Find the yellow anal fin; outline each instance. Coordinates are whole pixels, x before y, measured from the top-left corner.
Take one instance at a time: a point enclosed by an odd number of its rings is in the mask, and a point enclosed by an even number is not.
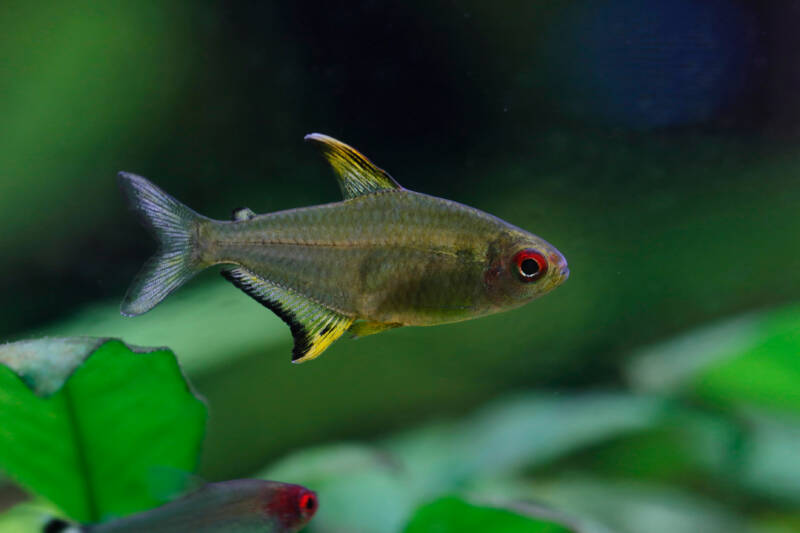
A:
[[[308,332],[305,338],[300,346],[297,338],[295,338],[295,348],[293,352],[292,363],[302,363],[313,359],[317,357],[322,353],[336,340],[345,332],[352,323],[352,320],[337,313],[335,317],[328,317],[325,322]]]
[[[352,324],[347,331],[352,334],[353,339],[379,333],[386,330],[395,328],[402,327],[402,324],[396,323],[387,323],[368,321],[359,321]]]
[[[362,195],[384,190],[403,189],[400,185],[386,172],[375,165],[366,157],[350,146],[329,136],[317,133],[313,133],[305,136],[305,140],[312,141],[320,144],[325,158],[331,165],[336,173],[344,198],[349,199]]]
[[[222,271],[223,276],[239,288],[271,310],[289,326],[294,339],[294,345],[291,362],[300,363],[316,358],[347,330],[352,323],[353,319],[321,305],[291,290],[279,286],[241,267]]]

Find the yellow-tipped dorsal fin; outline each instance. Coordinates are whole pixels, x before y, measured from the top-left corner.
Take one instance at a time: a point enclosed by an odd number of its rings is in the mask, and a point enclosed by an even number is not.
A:
[[[346,200],[362,195],[384,190],[403,189],[400,185],[386,172],[373,164],[369,159],[350,146],[324,134],[312,133],[305,136],[305,140],[319,143],[326,159],[331,165],[336,173],[340,187]]]

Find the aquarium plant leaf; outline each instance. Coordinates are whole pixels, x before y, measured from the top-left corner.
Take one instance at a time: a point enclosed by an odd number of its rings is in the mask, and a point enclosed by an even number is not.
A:
[[[534,516],[532,511],[523,513],[514,510],[478,505],[456,497],[445,497],[419,508],[405,529],[403,533],[427,533],[433,531],[440,533],[461,533],[469,531],[490,531],[494,533],[580,533],[579,531],[556,522],[551,518],[541,518]]]
[[[592,476],[574,472],[551,479],[527,482],[528,492],[515,495],[542,502],[571,516],[578,516],[595,524],[603,524],[607,530],[616,533],[751,533],[742,511],[715,501],[702,493],[687,491],[680,487]]]
[[[141,350],[112,339],[68,338],[27,341],[0,346],[0,469],[26,488],[53,503],[70,518],[82,522],[92,522],[149,508],[160,504],[150,489],[151,469],[165,467],[191,471],[195,468],[207,417],[205,404],[193,394],[180,369],[172,352],[167,349]]]
[[[5,510],[0,515],[0,533],[19,533],[24,532],[39,533],[43,532],[46,525],[53,517],[58,515],[58,511],[52,505],[42,501],[34,499],[34,500],[17,504]]]
[[[596,393],[567,397],[552,393],[515,395],[495,401],[461,422],[438,423],[397,435],[371,448],[353,445],[339,445],[299,451],[283,459],[261,475],[268,479],[287,479],[313,487],[320,495],[320,500],[326,502],[315,519],[315,526],[328,531],[360,531],[372,533],[394,533],[402,527],[420,504],[463,487],[465,482],[481,478],[513,475],[535,466],[551,463],[571,453],[656,427],[669,408],[666,403],[654,398],[643,398],[622,393]]]
[[[637,388],[652,391],[690,394],[718,404],[761,408],[800,415],[800,356],[800,307],[795,305],[780,309],[741,317],[690,333],[670,342],[649,349],[636,358],[630,372],[631,380]]]

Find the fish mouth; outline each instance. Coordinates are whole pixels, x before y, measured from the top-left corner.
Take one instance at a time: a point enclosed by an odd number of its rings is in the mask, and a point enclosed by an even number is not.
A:
[[[569,278],[570,272],[567,262],[563,255],[559,252],[556,251],[550,254],[550,258],[556,270],[559,283],[563,283],[565,281]]]

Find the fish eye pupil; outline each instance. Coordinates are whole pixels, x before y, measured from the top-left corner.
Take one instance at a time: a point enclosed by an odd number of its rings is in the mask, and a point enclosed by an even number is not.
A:
[[[526,258],[521,262],[520,267],[521,272],[525,276],[532,276],[538,273],[540,269],[538,262],[531,258]]]
[[[518,276],[521,281],[526,283],[533,282],[541,278],[546,274],[548,267],[547,261],[541,253],[533,249],[523,249],[514,256],[513,261],[516,266]]]

